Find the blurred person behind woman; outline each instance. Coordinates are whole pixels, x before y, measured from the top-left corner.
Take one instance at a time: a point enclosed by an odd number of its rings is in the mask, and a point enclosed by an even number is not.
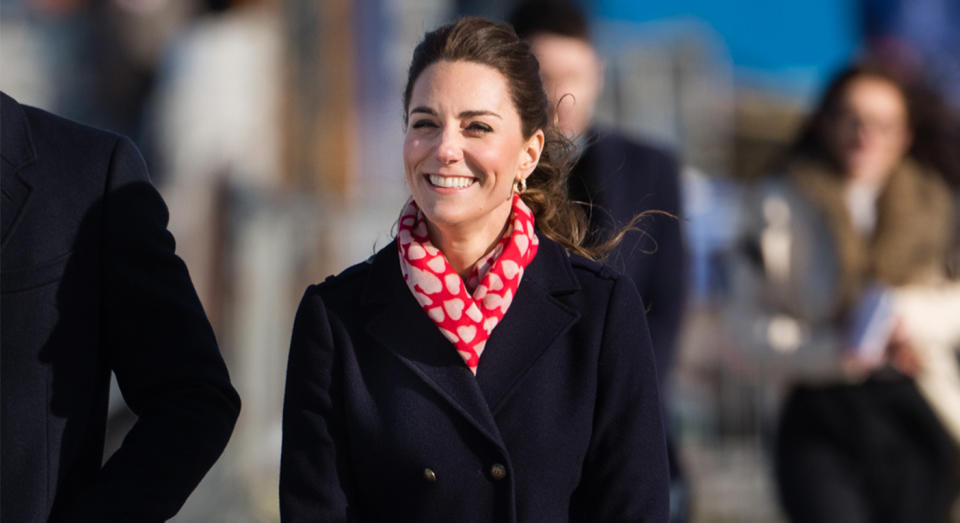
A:
[[[367,260],[307,290],[297,314],[288,364],[280,486],[282,521],[332,520],[387,521],[667,521],[669,480],[654,360],[640,297],[630,280],[589,259],[601,253],[583,246],[587,218],[567,197],[569,143],[550,123],[536,60],[510,27],[474,17],[429,32],[414,52],[404,96],[405,130],[404,167],[413,198],[400,217],[396,240]]]
[[[589,202],[589,242],[598,244],[615,235],[638,214],[646,212],[642,225],[643,233],[628,235],[603,261],[632,279],[646,307],[645,315],[650,331],[665,410],[669,408],[668,390],[686,303],[687,275],[687,255],[681,229],[682,208],[679,163],[673,153],[654,144],[631,138],[594,120],[595,110],[604,85],[604,63],[592,40],[587,18],[582,8],[574,3],[554,0],[527,0],[515,6],[508,20],[521,38],[528,42],[539,63],[540,73],[557,126],[569,138],[580,144],[580,155],[568,178],[569,195],[574,201]],[[687,521],[690,513],[690,484],[684,476],[675,437],[668,426],[668,450],[671,480],[671,522]]]
[[[915,119],[910,91],[895,77],[875,65],[852,66],[833,80],[796,143],[788,150],[782,165],[782,175],[761,191],[756,257],[765,276],[763,302],[775,312],[767,326],[771,340],[789,353],[785,340],[792,337],[798,360],[813,353],[802,350],[804,345],[821,345],[822,368],[834,368],[812,380],[807,375],[789,394],[779,422],[777,441],[777,475],[783,508],[793,522],[945,522],[959,485],[960,383],[954,350],[960,345],[960,288],[946,277],[954,230],[953,200],[946,184],[933,167],[913,156]]]

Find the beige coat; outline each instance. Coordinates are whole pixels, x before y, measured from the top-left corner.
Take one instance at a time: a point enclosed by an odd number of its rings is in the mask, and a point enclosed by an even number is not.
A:
[[[822,164],[809,160],[797,160],[788,170],[788,182],[825,218],[839,265],[836,312],[841,318],[854,303],[865,283],[878,282],[893,287],[915,284],[936,284],[944,279],[954,233],[953,201],[949,189],[940,176],[907,159],[891,175],[877,200],[876,228],[872,238],[863,239],[855,229],[844,200],[844,181],[842,177]]]
[[[834,321],[840,323],[859,295],[863,285],[872,282],[880,282],[894,288],[894,309],[922,363],[916,383],[949,432],[960,444],[960,363],[957,352],[960,347],[960,282],[949,282],[946,277],[946,268],[955,233],[953,200],[949,189],[938,175],[907,159],[892,174],[877,200],[876,228],[873,237],[865,240],[855,230],[843,197],[843,183],[840,176],[811,161],[795,162],[788,171],[788,180],[810,204],[814,213],[821,214],[830,233],[837,264],[836,295]]]

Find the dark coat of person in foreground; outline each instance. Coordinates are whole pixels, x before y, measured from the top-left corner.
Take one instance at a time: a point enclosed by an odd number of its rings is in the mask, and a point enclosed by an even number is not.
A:
[[[281,518],[284,522],[319,521],[593,522],[616,521],[666,522],[668,510],[668,468],[654,360],[642,305],[633,283],[603,266],[569,253],[542,235],[539,251],[526,270],[511,306],[488,340],[475,377],[411,295],[401,274],[395,242],[370,259],[306,291],[295,320],[287,377],[280,485]]]
[[[128,139],[81,125],[24,105],[1,93],[2,103],[2,257],[0,289],[2,293],[2,436],[0,518],[4,522],[155,522],[172,518],[225,447],[239,411],[239,399],[231,384],[211,329],[182,261],[174,253],[174,240],[166,229],[167,208],[150,182],[141,156]],[[138,418],[119,449],[103,464],[104,440],[111,370],[115,373],[125,400]]]

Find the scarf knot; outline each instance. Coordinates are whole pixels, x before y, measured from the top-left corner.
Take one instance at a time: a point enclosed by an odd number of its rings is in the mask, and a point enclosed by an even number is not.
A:
[[[525,269],[535,256],[539,243],[534,228],[534,215],[518,195],[514,195],[510,223],[492,251],[477,262],[465,282],[453,269],[444,255],[429,240],[424,216],[415,202],[411,201],[400,217],[397,240],[401,271],[408,287],[417,301],[442,334],[452,343],[470,370],[476,375],[479,358],[492,331],[504,316],[514,297]]]

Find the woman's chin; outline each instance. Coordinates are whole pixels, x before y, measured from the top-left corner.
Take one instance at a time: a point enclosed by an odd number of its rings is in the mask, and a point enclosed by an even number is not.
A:
[[[884,181],[892,172],[895,168],[895,164],[891,165],[887,163],[880,164],[874,163],[863,162],[861,163],[852,163],[848,168],[849,175],[851,179],[866,182],[870,182],[879,183]]]
[[[457,205],[452,202],[446,201],[429,201],[423,203],[417,202],[429,223],[442,228],[459,226],[471,219],[465,211],[463,204]]]
[[[449,230],[457,229],[463,231],[465,227],[471,230],[500,230],[509,217],[512,206],[512,198],[493,202],[484,199],[482,194],[473,193],[441,194],[427,192],[414,195],[417,204],[430,224],[440,229]]]

